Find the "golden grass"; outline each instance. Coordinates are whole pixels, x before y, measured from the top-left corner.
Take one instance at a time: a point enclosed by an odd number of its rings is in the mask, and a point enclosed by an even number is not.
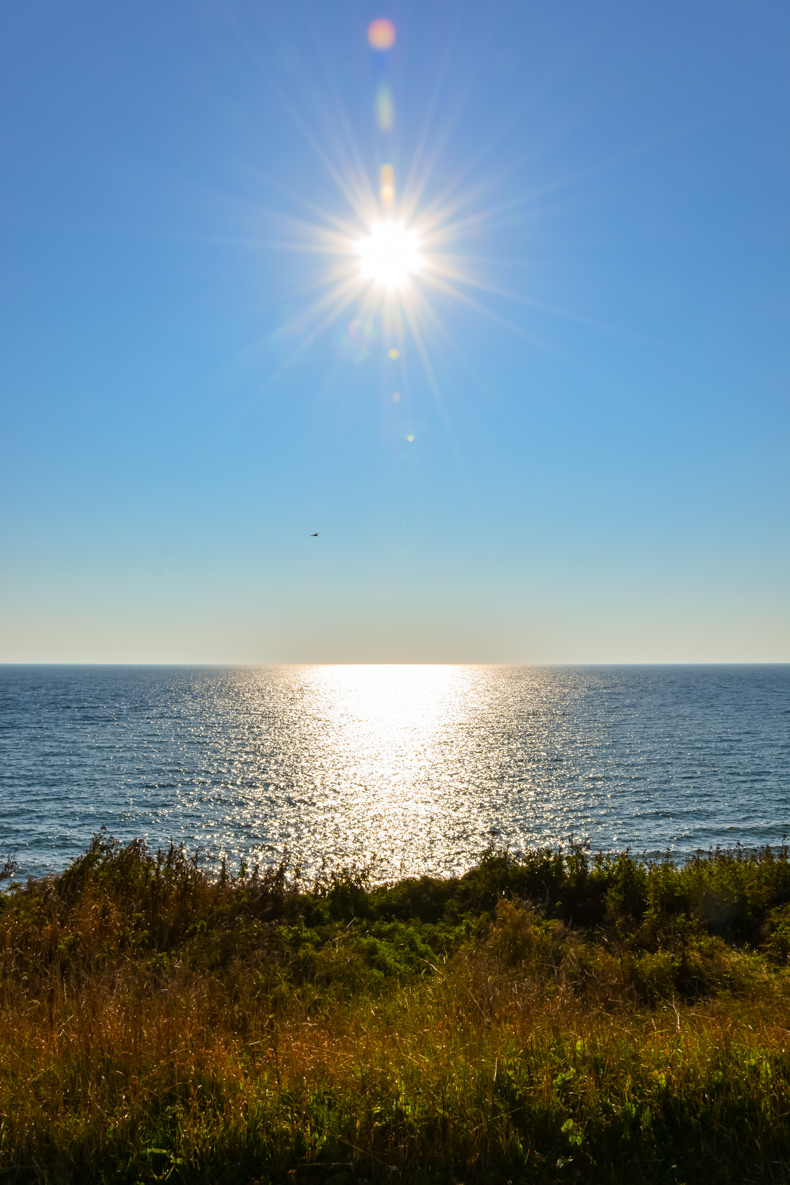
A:
[[[161,873],[151,912],[116,846],[80,879],[39,882],[4,899],[0,914],[0,1181],[457,1181],[785,1181],[790,1147],[790,983],[785,965],[698,928],[646,951],[629,944],[614,921],[590,931],[550,918],[522,899],[497,895],[489,907],[442,924],[377,922],[372,916],[332,917],[332,887],[300,894],[283,883],[255,894],[244,881],[217,883],[185,863],[168,888]],[[413,931],[433,956],[404,971],[399,963]],[[153,860],[140,848],[137,863]]]

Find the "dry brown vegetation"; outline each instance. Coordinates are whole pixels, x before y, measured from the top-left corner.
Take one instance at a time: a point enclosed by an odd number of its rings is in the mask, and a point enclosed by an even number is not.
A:
[[[210,877],[179,849],[153,856],[138,842],[125,848],[98,836],[88,853],[59,878],[30,882],[0,900],[0,1181],[392,1181],[777,1182],[790,1180],[790,983],[787,970],[790,867],[786,851],[709,853],[677,869],[666,860],[650,866],[626,854],[594,857],[578,845],[520,855],[491,852],[464,878],[371,886],[363,873],[340,872],[304,887],[283,868]]]

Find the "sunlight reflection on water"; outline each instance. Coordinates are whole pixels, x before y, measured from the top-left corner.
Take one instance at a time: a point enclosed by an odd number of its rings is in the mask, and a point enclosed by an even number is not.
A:
[[[311,872],[323,862],[374,862],[376,876],[461,871],[492,841],[518,848],[588,835],[595,847],[688,851],[711,844],[776,842],[787,829],[790,785],[786,736],[790,667],[560,668],[431,666],[317,666],[266,668],[0,668],[0,719],[7,745],[0,776],[0,848],[17,850],[24,873],[62,868],[103,824],[121,840],[144,834],[154,846],[172,839],[217,855],[270,862],[287,849]]]

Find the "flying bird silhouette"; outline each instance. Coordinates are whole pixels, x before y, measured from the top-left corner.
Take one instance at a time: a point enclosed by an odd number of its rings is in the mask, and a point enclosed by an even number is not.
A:
[[[310,537],[318,537],[319,533],[317,532],[313,533],[312,533]]]

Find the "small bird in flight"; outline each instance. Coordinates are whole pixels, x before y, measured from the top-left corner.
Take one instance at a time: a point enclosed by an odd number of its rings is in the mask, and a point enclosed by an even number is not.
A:
[[[317,532],[313,533],[312,533],[310,537],[318,537],[319,533]]]

